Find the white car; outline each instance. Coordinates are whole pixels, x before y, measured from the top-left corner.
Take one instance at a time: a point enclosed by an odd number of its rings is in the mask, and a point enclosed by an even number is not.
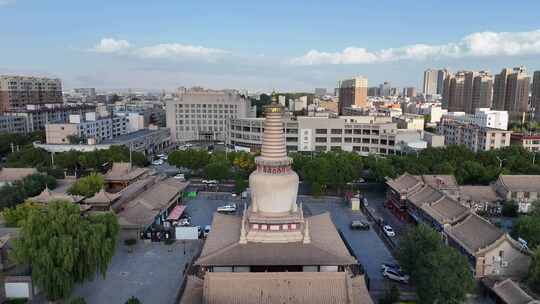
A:
[[[154,160],[152,163],[152,165],[156,165],[157,166],[165,164],[163,163],[165,162],[161,159],[157,159],[159,160]]]
[[[213,185],[218,184],[218,181],[216,180],[202,180],[203,185],[204,184]]]
[[[185,180],[185,175],[183,174],[177,174],[172,178],[177,179],[183,181]]]
[[[211,226],[210,225],[206,225],[204,228],[203,233],[203,237],[206,238],[209,234],[211,230]]]
[[[385,225],[383,228],[384,233],[389,237],[394,237],[395,235],[395,233],[392,227],[388,225]]]
[[[221,206],[217,208],[217,211],[220,212],[225,213],[232,212],[236,212],[237,207],[236,204],[226,204],[228,205]]]
[[[407,284],[409,280],[409,276],[404,274],[396,269],[388,268],[383,271],[383,277],[388,279]]]

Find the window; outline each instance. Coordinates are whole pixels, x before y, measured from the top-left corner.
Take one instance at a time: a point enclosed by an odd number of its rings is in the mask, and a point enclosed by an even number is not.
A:
[[[347,143],[351,143],[352,142],[352,138],[348,137],[346,137],[345,139],[344,137],[344,142]]]
[[[316,129],[316,134],[327,134],[327,129]]]
[[[331,143],[341,143],[342,141],[343,140],[339,137],[332,137],[331,139]]]
[[[350,129],[345,129],[345,134],[352,134],[352,130]]]
[[[331,129],[331,134],[342,134],[342,129]]]
[[[325,137],[316,137],[315,141],[318,143],[325,143],[327,142],[327,138]]]

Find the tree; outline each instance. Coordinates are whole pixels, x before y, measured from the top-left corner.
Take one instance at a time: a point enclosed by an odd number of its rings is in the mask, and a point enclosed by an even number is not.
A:
[[[115,215],[111,213],[81,217],[78,205],[61,201],[48,203],[48,207],[41,210],[31,210],[22,225],[19,237],[13,242],[13,251],[15,259],[18,263],[30,265],[32,270],[32,280],[46,295],[49,300],[55,300],[64,298],[70,294],[75,284],[94,279],[99,272],[105,278],[107,268],[111,261],[115,250],[116,240],[119,228]]]
[[[517,239],[517,238],[521,238],[527,241],[527,244],[529,248],[533,249],[540,245],[540,216],[536,215],[526,215],[524,216],[520,216],[515,222],[512,229],[512,236]]]
[[[400,292],[396,285],[392,285],[390,289],[385,292],[385,297],[379,300],[379,304],[391,304],[398,303],[400,299]]]
[[[422,224],[408,231],[401,241],[397,257],[404,270],[408,273],[416,284],[419,303],[463,303],[467,293],[472,291],[474,287],[474,280],[468,264],[467,259],[456,250],[444,244],[439,234],[434,230]]]
[[[76,195],[80,195],[86,197],[90,197],[101,190],[104,185],[104,179],[102,175],[96,173],[92,173],[87,176],[80,179],[71,186],[67,191],[69,194]]]
[[[221,160],[222,161],[218,161],[212,162],[205,166],[204,171],[205,175],[208,179],[212,179],[221,181],[226,179],[229,177],[230,173],[230,166],[228,162]]]
[[[47,167],[51,165],[51,158],[48,152],[40,148],[35,148],[31,146],[24,148],[20,151],[15,152],[8,155],[7,161],[8,167],[32,167],[36,168]]]
[[[131,298],[127,300],[125,304],[142,304],[139,299],[135,297],[131,297]]]
[[[210,160],[210,156],[207,151],[197,150],[193,149],[189,149],[184,151],[175,151],[169,154],[168,158],[168,162],[173,165],[180,167],[188,168],[193,170],[197,170],[202,169],[209,164]]]
[[[3,211],[3,216],[6,223],[6,226],[11,227],[20,227],[23,225],[23,221],[28,218],[29,214],[34,210],[38,210],[42,207],[40,205],[30,201],[26,202],[18,205],[12,208],[8,208]]]
[[[23,180],[15,182],[11,185],[6,185],[0,188],[0,209],[13,207],[23,202],[26,198],[38,195],[40,193],[47,187],[53,190],[56,186],[56,179],[50,176],[43,174],[38,173],[25,177]]]
[[[529,269],[528,278],[529,285],[537,292],[540,292],[540,246],[538,246],[534,252],[532,259],[531,265]]]
[[[80,297],[78,297],[73,299],[68,303],[71,304],[85,304],[87,303],[84,298]]]

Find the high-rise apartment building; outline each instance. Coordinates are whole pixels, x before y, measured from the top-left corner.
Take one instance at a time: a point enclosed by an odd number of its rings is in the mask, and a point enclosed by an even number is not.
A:
[[[385,81],[384,83],[379,86],[379,88],[380,96],[386,97],[384,96],[390,96],[391,94],[392,87],[390,82]]]
[[[198,88],[191,88],[193,89],[184,90],[176,99],[167,101],[166,106],[166,116],[167,126],[171,131],[171,139],[175,142],[183,142],[197,140],[211,141],[216,140],[224,141],[226,134],[226,128],[231,118],[242,118],[254,116],[254,111],[252,111],[249,99],[242,96],[236,91],[230,90],[217,91]]]
[[[363,108],[367,106],[367,100],[368,80],[366,77],[358,76],[353,78],[340,81],[339,86],[339,114],[343,113],[343,109],[353,106]]]
[[[521,67],[514,68],[512,73],[508,76],[507,81],[506,95],[505,106],[505,110],[509,111],[511,118],[516,119],[521,119],[528,110],[528,106],[530,86],[530,76],[526,74],[525,68]]]
[[[475,113],[476,108],[492,108],[493,77],[489,72],[485,71],[481,71],[474,77],[473,84],[472,97],[471,106],[466,109],[466,113]]]
[[[493,108],[496,110],[505,110],[506,95],[507,81],[508,76],[513,72],[508,68],[504,68],[499,74],[495,75],[493,91]]]
[[[45,78],[39,77],[12,76],[4,75],[0,77],[0,109],[2,112],[12,110],[25,108],[28,104],[46,104],[63,103],[62,87],[60,79]]]
[[[438,95],[442,95],[444,90],[444,81],[449,72],[447,69],[442,69],[437,71],[437,93]]]
[[[465,82],[467,77],[467,72],[463,71],[460,71],[455,74],[448,74],[445,83],[445,87],[443,99],[444,104],[447,105],[448,111],[453,112],[465,112]]]
[[[532,93],[531,104],[535,109],[535,113],[534,118],[537,122],[540,122],[540,71],[535,71],[533,75]]]
[[[437,90],[438,76],[439,71],[437,70],[432,69],[428,69],[424,71],[423,89],[423,93],[426,95],[433,95],[437,94]]]
[[[407,87],[403,89],[403,96],[411,98],[414,97],[416,97],[416,88],[414,87]]]
[[[463,71],[464,75],[463,94],[462,100],[463,104],[462,110],[468,113],[472,113],[474,112],[473,103],[472,105],[473,96],[473,92],[474,78],[476,77],[477,73],[472,71]]]

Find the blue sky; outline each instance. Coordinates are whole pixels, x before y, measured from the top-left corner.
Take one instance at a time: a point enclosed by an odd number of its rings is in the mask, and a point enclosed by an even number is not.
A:
[[[448,67],[452,69],[486,69],[496,72],[505,66],[525,65],[529,71],[540,70],[540,1],[398,1],[394,0],[364,1],[210,1],[155,0],[151,1],[125,0],[58,1],[52,0],[0,0],[0,57],[0,73],[18,73],[62,77],[65,87],[92,86],[99,88],[121,88],[168,89],[180,86],[200,85],[215,88],[232,88],[256,90],[311,90],[315,87],[333,87],[339,79],[357,75],[368,76],[370,86],[387,80],[398,86],[420,86],[424,69],[430,67]]]

